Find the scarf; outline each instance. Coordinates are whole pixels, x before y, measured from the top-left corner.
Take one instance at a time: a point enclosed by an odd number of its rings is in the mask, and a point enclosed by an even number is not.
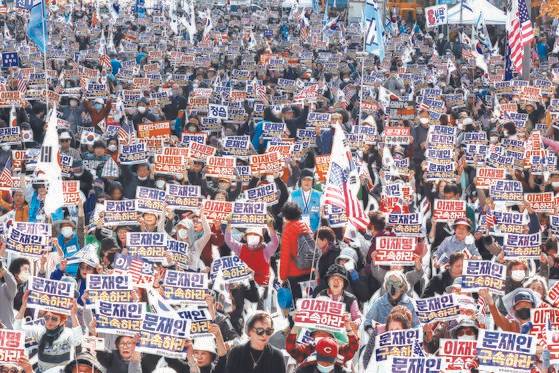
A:
[[[53,330],[46,330],[44,334],[42,335],[39,342],[38,353],[39,360],[43,361],[45,360],[44,349],[51,347],[54,341],[59,338],[62,333],[64,329],[64,325],[61,325]]]

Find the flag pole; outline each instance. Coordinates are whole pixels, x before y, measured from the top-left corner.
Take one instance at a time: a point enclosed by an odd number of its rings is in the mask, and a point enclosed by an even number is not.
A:
[[[522,65],[522,79],[525,80],[529,80],[530,76],[531,64],[531,41],[530,44],[528,44],[523,47],[524,49]],[[529,18],[531,22],[531,0],[526,0],[526,5]]]
[[[49,86],[48,83],[47,60],[47,36],[46,13],[46,5],[45,0],[41,0],[42,23],[43,35],[44,48],[43,59],[43,65],[45,77],[45,91],[46,113],[48,119],[49,106],[48,99]]]

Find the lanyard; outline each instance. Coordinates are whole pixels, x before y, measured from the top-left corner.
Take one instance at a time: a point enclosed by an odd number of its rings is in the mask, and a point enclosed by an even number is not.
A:
[[[311,191],[309,191],[308,196],[308,198],[306,198],[305,194],[307,194],[303,191],[302,190],[304,206],[304,211],[303,211],[306,215],[308,212],[308,207],[311,197]]]

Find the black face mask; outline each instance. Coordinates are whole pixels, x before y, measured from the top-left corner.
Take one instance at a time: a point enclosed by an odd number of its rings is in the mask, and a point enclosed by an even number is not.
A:
[[[529,320],[530,318],[530,308],[522,308],[515,311],[515,313],[516,317],[521,320]]]

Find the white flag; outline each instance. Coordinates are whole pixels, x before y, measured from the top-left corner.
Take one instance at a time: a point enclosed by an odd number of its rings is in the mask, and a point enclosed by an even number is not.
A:
[[[36,168],[40,172],[44,174],[44,178],[48,183],[48,189],[45,201],[44,210],[48,216],[63,206],[63,192],[61,170],[58,160],[59,146],[57,128],[57,110],[55,105],[52,109],[41,150],[40,161]]]

